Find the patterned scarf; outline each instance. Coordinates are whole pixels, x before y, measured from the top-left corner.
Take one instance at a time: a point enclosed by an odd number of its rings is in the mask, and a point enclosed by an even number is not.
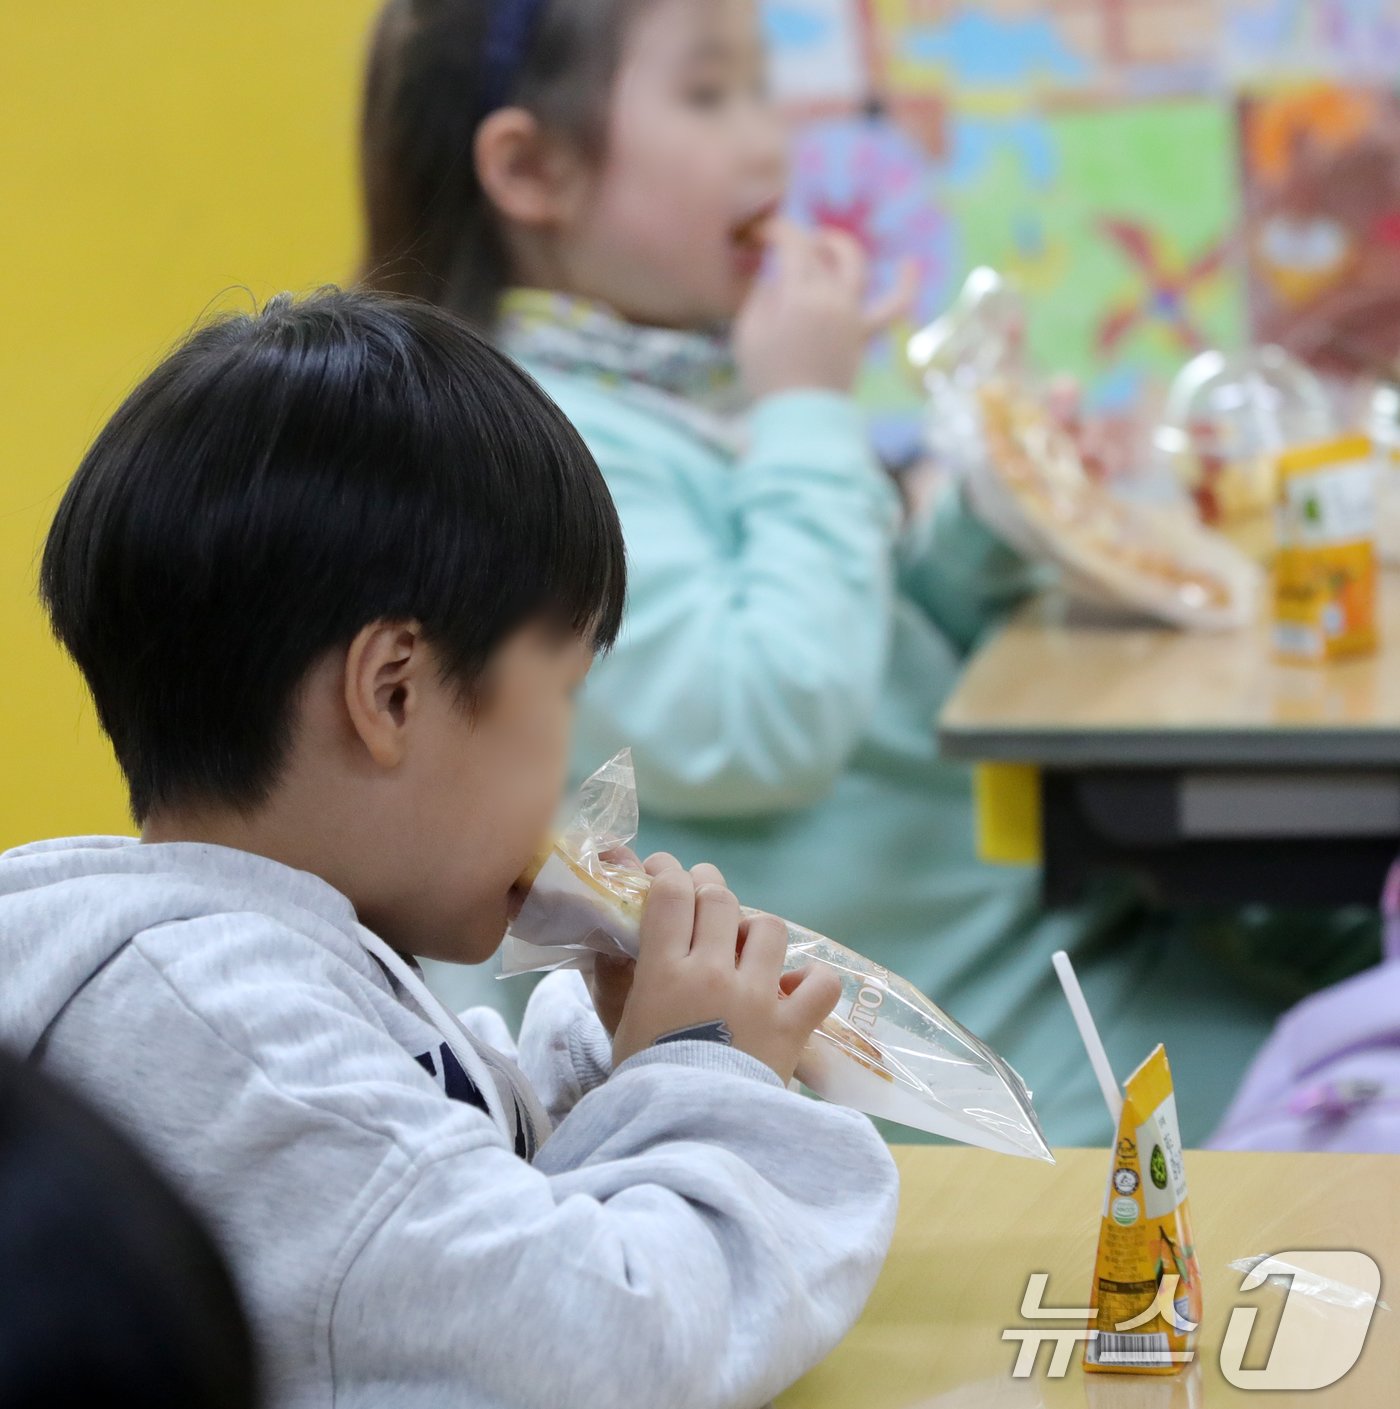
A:
[[[600,305],[544,290],[516,289],[504,295],[496,335],[502,349],[518,361],[569,374],[590,377],[614,391],[619,398],[678,424],[730,458],[742,452],[746,440],[745,419],[749,403],[726,339],[716,335],[629,324]]]

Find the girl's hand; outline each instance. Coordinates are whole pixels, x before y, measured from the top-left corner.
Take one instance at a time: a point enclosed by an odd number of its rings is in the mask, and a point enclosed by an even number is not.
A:
[[[849,393],[859,367],[865,343],[861,305],[866,279],[866,258],[855,240],[841,232],[807,232],[781,220],[772,227],[771,244],[777,256],[773,274],[757,284],[736,320],[733,337],[735,357],[748,390],[756,398],[787,390],[811,387]]]
[[[699,866],[688,873],[671,857],[653,857],[649,863],[654,879],[642,918],[640,958],[613,1045],[615,1065],[661,1038],[693,1029],[722,1027],[732,1045],[768,1065],[786,1084],[815,1027],[832,1011],[841,993],[837,975],[820,967],[782,974],[787,944],[786,925],[769,915],[742,921],[737,901],[714,866]]]
[[[894,288],[870,310],[862,307],[868,277],[865,257],[858,243],[846,233],[830,230],[804,231],[786,221],[777,221],[769,238],[778,258],[773,275],[756,286],[736,320],[733,337],[734,353],[747,388],[755,398],[787,390],[814,388],[849,393],[854,383],[868,340],[907,312],[915,294],[916,271],[912,264],[902,266]]]

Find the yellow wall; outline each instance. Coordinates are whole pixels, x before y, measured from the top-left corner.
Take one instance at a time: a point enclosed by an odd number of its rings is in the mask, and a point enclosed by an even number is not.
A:
[[[257,296],[351,278],[358,248],[354,144],[358,86],[364,43],[377,0],[119,0],[44,0],[44,4],[7,6],[0,69],[0,654],[5,673],[0,703],[0,848],[43,835],[130,829],[120,780],[79,679],[51,641],[33,597],[37,553],[60,492],[90,439],[130,386],[222,290],[244,285]]]

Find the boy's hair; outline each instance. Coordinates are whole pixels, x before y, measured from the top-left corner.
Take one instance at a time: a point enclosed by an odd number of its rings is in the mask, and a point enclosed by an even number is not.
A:
[[[362,168],[368,241],[361,279],[369,286],[419,297],[448,308],[484,330],[493,327],[499,297],[512,280],[497,214],[476,175],[473,146],[476,128],[493,105],[521,106],[592,162],[602,159],[610,98],[627,30],[648,0],[542,0],[513,69],[503,75],[491,67],[501,62],[487,38],[503,7],[524,5],[525,0],[389,0],[380,14],[371,45],[362,118]]]
[[[184,1409],[251,1409],[258,1402],[256,1357],[248,1324],[224,1262],[198,1219],[133,1148],[92,1111],[31,1066],[0,1051],[0,1380],[0,1403],[8,1409],[48,1409],[62,1405],[180,1405]]]
[[[492,654],[515,630],[532,623],[559,626],[606,650],[617,634],[625,595],[624,549],[617,513],[593,458],[570,423],[529,377],[455,319],[425,305],[373,294],[327,290],[301,301],[279,295],[257,313],[225,317],[199,328],[128,397],[88,451],[60,504],[44,550],[40,587],[55,632],[84,674],[125,776],[138,824],[154,809],[200,802],[250,809],[267,798],[290,746],[299,686],[314,662],[378,620],[419,620],[466,707],[474,703]]]

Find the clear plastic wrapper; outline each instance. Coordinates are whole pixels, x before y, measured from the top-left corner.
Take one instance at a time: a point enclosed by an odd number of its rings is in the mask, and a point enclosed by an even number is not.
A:
[[[788,922],[787,970],[822,964],[839,974],[843,993],[835,1011],[814,1034],[800,1061],[796,1076],[811,1091],[829,1101],[971,1145],[1053,1162],[1023,1081],[995,1052],[949,1017],[910,983],[837,942]],[[597,953],[634,957],[638,954],[641,913],[651,878],[642,870],[608,856],[634,839],[639,817],[630,753],[624,750],[582,785],[572,820],[526,880],[531,888],[501,950],[504,974],[564,967],[588,968]]]
[[[1023,324],[1016,295],[992,270],[975,270],[949,313],[911,338],[907,352],[929,395],[927,441],[932,456],[959,478],[974,512],[1027,558],[1059,566],[1066,588],[1077,597],[1190,629],[1219,630],[1241,627],[1257,618],[1262,580],[1258,566],[1218,534],[1205,529],[1188,509],[1127,500],[1089,473],[1074,439],[1056,421],[1022,365]]]
[[[1377,545],[1382,561],[1391,568],[1400,567],[1400,381],[1385,381],[1373,388],[1366,420],[1368,432],[1376,449],[1377,469],[1376,495]]]
[[[1205,351],[1190,361],[1175,378],[1153,439],[1157,467],[1175,479],[1190,497],[1203,524],[1220,530],[1252,556],[1267,560],[1274,549],[1273,518],[1277,489],[1277,457],[1290,447],[1328,439],[1336,429],[1326,391],[1317,376],[1280,347],[1263,345],[1233,352]]]
[[[1390,1310],[1388,1303],[1377,1298],[1377,1290],[1358,1287],[1329,1276],[1318,1266],[1302,1266],[1270,1254],[1258,1254],[1230,1261],[1229,1267],[1246,1275],[1247,1279],[1240,1290],[1247,1290],[1267,1282],[1282,1287],[1286,1294],[1306,1297],[1311,1307],[1339,1307],[1342,1311],[1370,1313],[1373,1309]],[[1327,1263],[1337,1256],[1331,1251],[1304,1257],[1305,1262]]]

